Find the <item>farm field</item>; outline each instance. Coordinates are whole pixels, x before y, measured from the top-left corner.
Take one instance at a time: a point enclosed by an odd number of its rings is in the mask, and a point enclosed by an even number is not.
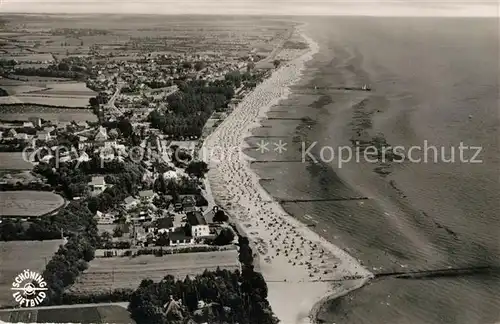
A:
[[[47,107],[27,104],[28,105],[14,105],[1,107],[0,116],[0,120],[10,121],[19,120],[27,121],[31,117],[38,117],[55,123],[76,121],[75,122],[85,121],[96,122],[97,118],[90,109],[82,109],[60,108]],[[13,98],[11,97],[2,97],[5,98]]]
[[[29,170],[33,169],[33,164],[25,160],[21,152],[0,152],[0,170]]]
[[[4,191],[0,193],[0,216],[19,217],[38,217],[50,213],[63,206],[65,202],[61,196],[50,192],[42,191]]]
[[[121,323],[135,323],[126,309],[120,306],[115,305],[99,306],[83,306],[79,307],[75,305],[77,307],[63,308],[52,308],[44,309],[40,308],[31,310],[0,310],[0,320],[14,323],[18,322],[33,323]]]
[[[187,275],[192,276],[204,273],[205,269],[212,270],[216,270],[218,266],[222,269],[234,270],[239,269],[238,255],[236,250],[226,251],[175,254],[158,257],[151,255],[144,255],[133,258],[124,257],[106,258],[96,258],[90,262],[89,267],[78,279],[76,284],[69,289],[70,292],[86,294],[99,291],[112,290],[120,288],[131,288],[135,290],[142,280],[147,278],[155,281],[159,281],[167,275],[172,275],[178,279],[184,279]]]
[[[14,279],[18,274],[26,269],[33,271],[42,272],[53,255],[64,242],[63,240],[49,240],[45,241],[18,241],[0,242],[0,258],[1,262],[0,273],[0,306],[11,305],[15,304],[10,288]]]
[[[22,77],[21,75],[20,80],[4,79],[0,79],[0,87],[7,91],[11,95],[6,97],[0,97],[0,104],[6,105],[15,103],[20,104],[20,103],[37,105],[48,105],[61,107],[82,108],[89,106],[89,99],[97,95],[94,91],[88,88],[84,82],[59,82],[53,78],[40,79],[31,77]],[[28,81],[23,81],[25,79]]]
[[[35,53],[37,54],[23,55],[7,56],[3,58],[6,60],[15,60],[19,62],[51,62],[54,60],[51,54],[47,53]]]
[[[42,93],[19,94],[15,96],[0,97],[0,104],[21,104],[44,105],[48,105],[58,107],[83,108],[88,106],[89,100],[91,96],[69,96],[62,94],[58,95],[54,94],[46,94]]]

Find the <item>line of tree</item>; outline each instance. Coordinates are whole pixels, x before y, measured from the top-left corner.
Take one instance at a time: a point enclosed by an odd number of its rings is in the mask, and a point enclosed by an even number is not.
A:
[[[50,215],[25,222],[15,219],[4,219],[0,225],[0,241],[38,240],[49,240],[61,238],[61,232],[65,235],[79,233],[85,230],[89,236],[97,235],[96,222],[85,201],[72,201],[58,212],[54,215]]]
[[[139,324],[146,323],[150,324],[161,323],[181,324],[207,322],[251,324],[255,323],[268,324],[278,324],[278,319],[274,316],[268,301],[268,288],[262,274],[254,271],[252,250],[249,245],[249,239],[239,235],[239,260],[242,265],[242,271],[237,270],[233,272],[218,269],[214,272],[207,271],[193,279],[188,277],[183,281],[175,281],[173,276],[166,276],[161,282],[156,283],[148,279],[143,280],[137,290],[132,294],[128,308],[133,318]],[[200,302],[207,306],[200,308]]]
[[[152,127],[162,130],[166,134],[171,135],[176,138],[190,136],[201,136],[203,128],[206,122],[211,115],[213,111],[224,111],[227,107],[229,101],[233,98],[236,81],[230,79],[228,80],[218,80],[208,83],[203,80],[195,80],[188,82],[179,81],[177,84],[180,90],[170,95],[166,98],[168,106],[168,110],[166,113],[155,110],[148,116]]]
[[[173,198],[173,202],[177,202],[180,200],[179,195],[200,195],[200,190],[198,180],[185,176],[181,176],[177,178],[165,179],[163,175],[160,175],[155,181],[153,186],[153,190],[158,193],[164,195],[171,195]],[[200,201],[200,205],[204,203],[203,201]]]
[[[47,297],[44,301],[44,305],[56,304],[60,304],[64,290],[75,282],[78,275],[88,268],[88,263],[94,258],[95,246],[98,237],[87,233],[81,235],[78,234],[70,237],[67,243],[59,249],[49,263],[47,264],[42,276],[46,280],[48,289],[47,293]]]
[[[0,184],[0,191],[21,191],[25,190],[30,191],[52,191],[52,187],[50,185],[40,182],[30,182],[28,183],[20,182],[21,181],[14,183],[4,183]]]
[[[66,70],[66,65],[60,66],[56,65],[54,66],[50,66],[46,68],[36,68],[32,67],[24,68],[16,68],[13,73],[17,75],[28,76],[34,76],[47,77],[62,78],[78,80],[86,80],[86,74],[81,71],[74,71],[70,70]]]
[[[161,281],[156,283],[148,279],[143,280],[138,289],[131,295],[129,310],[133,319],[139,324],[146,323],[150,324],[163,323],[179,324],[208,322],[212,323],[269,324],[274,324],[278,322],[271,310],[267,301],[267,287],[264,280],[247,277],[238,270],[233,272],[218,269],[213,272],[206,271],[194,278],[187,277],[183,280],[175,280],[173,276],[168,275]],[[254,286],[249,287],[250,280]]]

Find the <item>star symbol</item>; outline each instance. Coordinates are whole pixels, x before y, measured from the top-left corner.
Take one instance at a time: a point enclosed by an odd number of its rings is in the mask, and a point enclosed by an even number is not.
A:
[[[276,146],[275,147],[274,151],[279,153],[280,154],[287,151],[286,145],[288,144],[286,143],[281,140],[280,139],[278,143],[272,143]]]
[[[264,141],[265,140],[261,140],[261,141],[257,143],[257,147],[256,150],[263,154],[266,152],[270,151],[270,149],[268,147],[269,143]]]

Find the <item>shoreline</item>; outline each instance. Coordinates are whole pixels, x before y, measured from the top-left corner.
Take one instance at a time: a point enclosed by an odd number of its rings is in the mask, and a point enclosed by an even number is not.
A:
[[[300,79],[305,65],[319,50],[318,44],[304,34],[301,25],[295,28],[294,33],[298,33],[308,44],[310,48],[277,70],[248,95],[244,99],[216,130],[206,138],[203,144],[204,149],[215,154],[210,154],[208,179],[215,200],[235,218],[257,248],[260,262],[260,269],[268,285],[269,291],[268,299],[275,314],[282,323],[312,323],[319,308],[326,300],[336,298],[364,285],[373,275],[354,258],[312,231],[304,224],[285,212],[281,205],[260,185],[258,176],[250,167],[251,158],[241,152],[249,145],[243,140],[251,135],[251,129],[260,126],[259,120],[266,117],[266,113],[270,108],[289,96],[291,92],[289,88]],[[333,288],[324,281],[336,282]],[[275,246],[274,241],[284,239]]]

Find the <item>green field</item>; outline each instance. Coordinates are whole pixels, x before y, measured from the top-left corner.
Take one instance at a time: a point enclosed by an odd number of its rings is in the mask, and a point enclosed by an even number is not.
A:
[[[115,323],[122,324],[135,323],[126,309],[120,306],[110,305],[106,306],[98,306],[84,307],[72,306],[69,308],[55,308],[45,309],[23,310],[4,310],[0,311],[0,320],[3,321],[13,323],[21,322],[28,323]]]
[[[26,160],[23,156],[22,152],[0,152],[0,170],[32,170],[34,165]]]
[[[0,216],[17,217],[40,217],[56,210],[64,205],[64,199],[60,196],[51,192],[41,191],[4,191],[0,193]]]
[[[64,242],[63,240],[47,240],[43,241],[20,241],[0,242],[0,306],[13,306],[15,302],[12,296],[11,286],[13,281],[18,274],[26,269],[33,271],[42,272],[46,265],[52,258],[54,254]]]

